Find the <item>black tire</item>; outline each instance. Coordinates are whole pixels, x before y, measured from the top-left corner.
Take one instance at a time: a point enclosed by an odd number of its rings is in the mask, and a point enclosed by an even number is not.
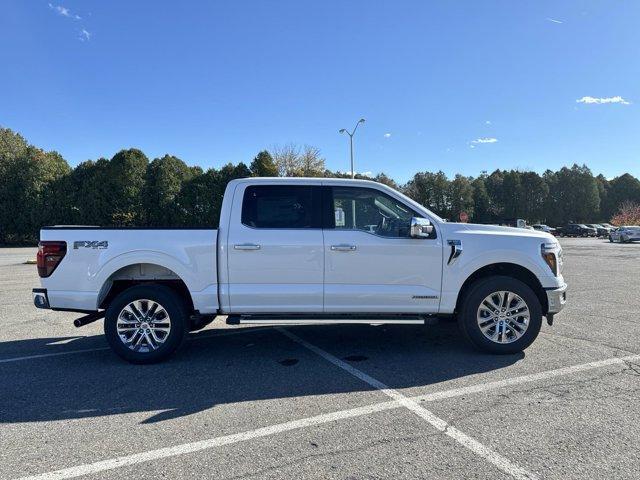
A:
[[[512,277],[502,276],[493,276],[478,280],[468,290],[462,303],[458,318],[458,323],[464,335],[471,344],[482,351],[497,354],[511,354],[520,352],[530,346],[539,334],[542,323],[542,310],[539,299],[530,287],[524,283]],[[523,299],[529,308],[529,324],[522,336],[510,343],[498,343],[491,340],[483,334],[478,324],[477,315],[481,303],[490,294],[499,291],[507,291],[515,293]]]
[[[134,286],[122,292],[114,299],[106,310],[104,328],[106,338],[113,351],[119,356],[130,363],[139,364],[148,364],[160,362],[170,356],[182,345],[189,326],[187,309],[183,300],[177,292],[167,286],[150,284]],[[165,309],[170,318],[170,330],[163,343],[154,350],[144,352],[131,350],[121,339],[116,328],[119,314],[129,303],[141,299],[147,299],[158,303]]]

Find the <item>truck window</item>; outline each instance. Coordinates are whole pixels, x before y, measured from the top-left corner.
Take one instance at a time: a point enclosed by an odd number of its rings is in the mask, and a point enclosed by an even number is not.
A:
[[[354,187],[334,187],[332,197],[333,225],[335,229],[361,230],[370,233],[386,237],[409,237],[409,233],[411,218],[421,216],[399,201],[375,189]]]
[[[244,193],[241,218],[243,224],[252,228],[279,229],[321,228],[321,192],[320,187],[310,186],[280,185],[257,185],[247,187]]]

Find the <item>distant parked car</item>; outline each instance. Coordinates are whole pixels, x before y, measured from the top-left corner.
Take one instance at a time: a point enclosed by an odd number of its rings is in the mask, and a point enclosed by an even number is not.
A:
[[[566,237],[597,237],[597,231],[594,227],[589,227],[583,224],[570,223],[560,229],[559,230],[559,236]]]
[[[534,224],[536,225],[532,225],[533,229],[536,230],[541,231],[555,235],[556,231],[556,229],[548,226],[544,224]]]
[[[622,226],[615,229],[610,232],[609,237],[610,242],[626,243],[634,241],[640,241],[640,226]]]
[[[611,230],[612,229],[601,224],[586,224],[587,227],[595,228],[597,232],[597,236],[600,237],[608,237]]]

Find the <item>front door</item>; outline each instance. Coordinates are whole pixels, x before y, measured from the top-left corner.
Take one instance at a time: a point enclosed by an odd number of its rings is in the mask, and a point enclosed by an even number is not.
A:
[[[374,188],[331,186],[325,187],[326,203],[333,213],[332,224],[324,228],[325,267],[324,312],[376,313],[434,313],[438,312],[442,267],[442,240],[435,230],[430,238],[411,238],[409,234],[411,218],[423,216],[394,197]]]
[[[256,185],[246,186],[243,191],[236,192],[228,239],[228,269],[230,313],[321,313],[323,308],[323,279],[324,267],[323,234],[321,226],[321,187],[319,181],[317,186],[284,184]]]

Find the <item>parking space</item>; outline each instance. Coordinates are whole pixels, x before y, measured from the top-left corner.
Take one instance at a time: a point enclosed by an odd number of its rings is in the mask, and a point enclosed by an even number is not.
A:
[[[545,326],[535,345],[519,355],[493,356],[475,352],[460,339],[455,323],[444,321],[429,327],[404,326],[229,327],[218,321],[204,331],[192,335],[185,349],[164,364],[137,367],[122,362],[107,349],[98,323],[77,330],[70,324],[75,314],[38,311],[31,306],[30,288],[38,283],[34,265],[22,264],[35,253],[33,249],[0,249],[0,439],[0,479],[42,474],[39,478],[195,477],[312,478],[637,478],[640,462],[637,449],[640,433],[640,244],[612,244],[598,239],[561,239],[565,252],[565,277],[570,285],[568,305],[552,327]]]

